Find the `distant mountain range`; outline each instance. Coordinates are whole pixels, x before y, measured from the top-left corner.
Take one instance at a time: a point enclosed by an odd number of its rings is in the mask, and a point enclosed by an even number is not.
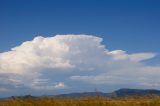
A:
[[[110,93],[96,92],[89,92],[73,93],[66,94],[54,95],[47,95],[45,96],[52,97],[76,97],[91,96],[101,96],[112,97],[116,97],[131,96],[138,95],[138,96],[153,95],[160,95],[160,90],[150,89],[134,89],[122,88],[124,89],[120,89]],[[40,98],[38,97],[33,96],[29,95],[25,95],[27,96],[14,96],[7,98],[4,99],[8,99],[13,98],[11,99],[20,98]]]
[[[116,91],[112,92],[117,96],[126,96],[139,95],[160,95],[160,90],[150,89],[133,89],[123,88],[125,89],[120,89]]]
[[[123,96],[127,96],[142,95],[160,95],[160,90],[148,89],[134,89],[122,88],[124,89],[120,89],[110,93],[96,92],[88,92],[76,93],[72,93],[66,94],[56,95],[56,97],[73,97],[88,96],[104,96],[111,97],[116,96],[118,97]]]

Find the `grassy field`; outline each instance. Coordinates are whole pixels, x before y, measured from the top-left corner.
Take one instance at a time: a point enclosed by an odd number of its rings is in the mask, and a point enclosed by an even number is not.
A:
[[[1,100],[0,102],[0,106],[160,106],[160,96],[136,96],[132,97],[117,97],[113,98],[101,97],[88,97],[70,98],[51,98],[47,97],[37,98],[17,98],[5,100]]]

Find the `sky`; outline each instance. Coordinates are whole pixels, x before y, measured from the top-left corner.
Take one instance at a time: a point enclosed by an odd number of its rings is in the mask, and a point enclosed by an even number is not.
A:
[[[145,88],[160,89],[160,58],[159,54],[160,36],[160,0],[99,0],[101,1],[93,0],[0,0],[0,79],[0,91],[1,97],[30,94],[35,95],[48,95],[66,93],[75,92],[94,91],[95,88],[101,91],[108,92],[121,88],[138,88],[142,89]]]

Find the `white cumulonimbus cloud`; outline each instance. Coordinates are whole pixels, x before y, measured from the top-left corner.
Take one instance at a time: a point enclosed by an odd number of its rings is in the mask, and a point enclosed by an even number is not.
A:
[[[137,53],[129,54],[123,50],[119,50],[109,51],[102,43],[103,39],[95,36],[87,35],[58,35],[51,37],[44,37],[40,36],[36,37],[31,41],[27,41],[18,46],[13,48],[7,52],[0,53],[0,76],[2,76],[0,79],[0,86],[3,86],[3,89],[1,91],[10,88],[27,88],[39,90],[47,90],[52,89],[52,90],[68,88],[73,89],[68,87],[69,81],[80,81],[83,83],[88,83],[92,85],[97,84],[125,84],[123,85],[131,84],[139,86],[147,86],[147,87],[151,86],[160,87],[160,66],[152,66],[144,64],[143,61],[150,59],[156,56],[156,54],[151,52],[149,53]],[[76,82],[74,86],[78,86]],[[59,77],[56,76],[59,75]],[[66,81],[67,79],[67,85]]]

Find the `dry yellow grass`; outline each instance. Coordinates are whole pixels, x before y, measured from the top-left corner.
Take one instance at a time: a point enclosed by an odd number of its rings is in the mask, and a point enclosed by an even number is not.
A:
[[[45,97],[36,99],[30,98],[19,98],[6,100],[0,101],[0,106],[160,106],[160,96],[136,96],[132,97],[124,97],[120,98],[116,97],[115,98],[99,97],[88,97],[70,98],[53,98]]]

